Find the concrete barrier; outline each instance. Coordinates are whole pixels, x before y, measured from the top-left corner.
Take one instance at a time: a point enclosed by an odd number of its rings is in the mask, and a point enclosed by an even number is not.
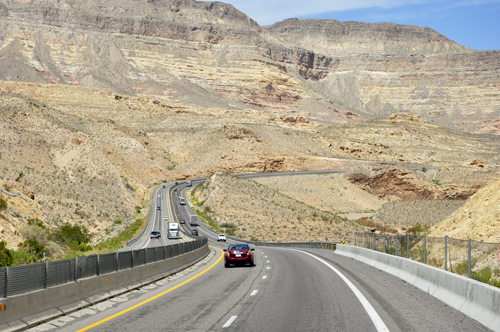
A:
[[[0,312],[0,331],[16,331],[68,313],[129,291],[168,276],[196,263],[208,255],[210,250],[207,245],[201,248],[173,258],[133,268],[94,277],[83,279],[73,282],[41,290],[1,299],[0,304],[4,307]]]
[[[500,289],[487,284],[427,265],[400,257],[390,255],[364,248],[337,244],[336,254],[355,259],[377,268],[400,278],[433,296],[466,315],[476,320],[485,326],[495,331],[500,331]]]

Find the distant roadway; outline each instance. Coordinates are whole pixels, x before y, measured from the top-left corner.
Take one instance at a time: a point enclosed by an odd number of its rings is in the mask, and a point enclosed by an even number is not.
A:
[[[74,318],[63,323],[54,323],[54,330],[63,331],[206,331],[404,331],[490,331],[478,323],[422,291],[393,276],[352,259],[336,255],[332,250],[309,249],[301,250],[261,247],[256,248],[257,266],[224,268],[222,250],[231,242],[217,243],[214,234],[202,224],[197,228],[201,236],[208,237],[212,253],[198,269],[188,272],[179,278],[123,301],[110,301],[92,314],[75,313]],[[156,212],[153,229],[165,232],[165,224],[161,222],[165,215],[176,220],[185,219],[184,232],[190,233],[191,228],[188,224],[188,209],[178,204],[178,195],[184,195],[185,184],[169,184],[155,193],[151,208],[156,210],[158,194],[161,195],[161,212]],[[160,240],[141,239],[126,249],[170,243],[164,234]],[[185,233],[183,240],[188,242],[189,238]]]

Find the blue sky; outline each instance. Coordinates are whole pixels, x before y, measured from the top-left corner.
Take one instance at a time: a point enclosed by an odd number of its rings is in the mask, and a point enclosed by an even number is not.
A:
[[[341,21],[354,21],[375,23],[380,22],[391,22],[399,24],[426,26],[435,30],[454,41],[475,50],[500,50],[500,0],[360,0],[221,0],[231,4],[255,20],[261,25],[268,25],[289,18],[311,18],[334,19]]]

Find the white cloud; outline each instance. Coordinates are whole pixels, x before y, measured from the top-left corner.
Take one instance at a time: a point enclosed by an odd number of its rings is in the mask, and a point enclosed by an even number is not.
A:
[[[500,3],[500,0],[399,0],[301,0],[221,0],[224,2],[232,4],[238,9],[243,12],[262,25],[268,25],[289,18],[306,16],[332,12],[338,12],[361,9],[373,8],[388,9],[412,5],[426,4],[439,5],[446,5],[450,7],[477,5],[496,3]]]

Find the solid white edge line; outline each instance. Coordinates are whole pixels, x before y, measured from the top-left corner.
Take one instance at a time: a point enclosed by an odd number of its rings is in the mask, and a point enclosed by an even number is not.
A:
[[[225,328],[229,327],[237,318],[239,316],[233,316],[221,327]]]
[[[341,279],[346,283],[356,296],[363,306],[378,331],[389,331],[389,330],[381,318],[369,302],[355,286],[339,271],[329,263],[311,254],[306,252],[294,249],[290,249],[292,250],[300,252],[308,255],[316,259],[324,264],[334,271],[334,272],[338,274]]]
[[[253,292],[249,295],[251,296],[255,296],[258,292],[258,290],[256,290],[252,291]]]

